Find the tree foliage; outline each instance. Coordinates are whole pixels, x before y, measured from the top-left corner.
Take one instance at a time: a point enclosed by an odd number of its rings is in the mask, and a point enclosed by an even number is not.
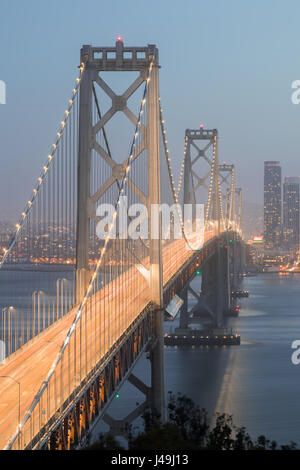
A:
[[[162,424],[159,416],[149,410],[143,414],[144,428],[136,436],[130,426],[128,445],[129,450],[168,450],[180,450],[184,451],[193,450],[235,450],[239,451],[250,450],[295,450],[297,445],[293,442],[287,445],[278,446],[275,441],[271,441],[262,435],[253,440],[244,427],[235,427],[232,416],[224,413],[216,413],[214,425],[208,426],[207,411],[197,405],[189,398],[180,394],[170,394],[168,406],[168,421]],[[116,439],[111,434],[103,434],[99,436],[99,441],[88,448],[102,450],[121,450],[122,448]]]

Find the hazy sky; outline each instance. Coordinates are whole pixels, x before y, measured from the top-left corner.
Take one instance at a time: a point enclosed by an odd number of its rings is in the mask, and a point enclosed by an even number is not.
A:
[[[201,122],[208,128],[218,128],[220,136],[220,160],[235,163],[237,173],[237,184],[243,187],[246,201],[262,203],[263,193],[263,160],[281,160],[284,175],[300,175],[300,107],[291,103],[291,82],[300,78],[300,32],[299,28],[300,0],[277,1],[273,0],[159,0],[113,0],[109,1],[91,0],[0,0],[0,80],[5,80],[7,87],[7,105],[0,105],[0,217],[7,214],[19,215],[32,190],[52,143],[76,77],[78,72],[79,52],[82,44],[105,46],[114,45],[117,35],[123,35],[125,45],[140,46],[155,43],[159,49],[161,67],[160,74],[160,93],[164,109],[169,145],[176,170],[181,163],[185,128],[197,128]]]

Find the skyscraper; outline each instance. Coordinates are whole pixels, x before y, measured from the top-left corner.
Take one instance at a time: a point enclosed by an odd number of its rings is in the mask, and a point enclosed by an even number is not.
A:
[[[281,193],[281,167],[279,161],[265,161],[264,164],[264,238],[266,247],[272,247],[279,246],[281,241],[281,204],[282,200]]]
[[[283,237],[286,248],[294,249],[299,250],[299,197],[300,181],[300,177],[286,177],[284,182],[283,189]]]

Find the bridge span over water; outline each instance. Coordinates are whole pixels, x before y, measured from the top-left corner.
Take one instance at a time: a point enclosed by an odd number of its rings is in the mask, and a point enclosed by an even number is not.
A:
[[[234,165],[219,165],[218,134],[217,129],[186,129],[182,164],[178,185],[174,181],[171,167],[173,163],[168,146],[159,90],[159,61],[157,48],[153,45],[142,47],[125,47],[120,37],[114,47],[83,46],[81,50],[79,74],[56,137],[37,183],[8,245],[4,247],[0,265],[1,339],[4,356],[0,366],[0,448],[5,449],[70,449],[80,446],[99,418],[103,417],[113,428],[117,425],[108,414],[109,405],[124,382],[128,380],[145,394],[145,402],[122,421],[129,424],[148,407],[164,418],[165,409],[163,335],[164,310],[176,294],[182,295],[197,271],[202,270],[202,293],[196,293],[208,307],[212,326],[223,327],[224,316],[232,307],[230,293],[242,270],[244,246],[241,230],[241,188],[236,188]],[[151,360],[151,387],[146,386],[132,371],[136,363],[145,351]],[[112,91],[116,74],[123,85],[123,93]],[[187,309],[182,308],[183,322],[188,326]],[[99,226],[103,228],[104,236],[99,237]],[[165,218],[163,207],[171,209]],[[127,135],[130,139],[126,146],[123,141]],[[160,207],[160,212],[152,211],[152,207]]]

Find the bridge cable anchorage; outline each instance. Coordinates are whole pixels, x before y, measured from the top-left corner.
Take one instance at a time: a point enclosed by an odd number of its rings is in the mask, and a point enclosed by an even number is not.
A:
[[[18,430],[12,438],[6,448],[10,449],[23,431],[26,424],[34,412],[43,395],[49,384],[51,379],[63,357],[64,352],[69,343],[84,309],[91,295],[94,283],[99,272],[105,253],[107,249],[108,243],[111,238],[118,213],[120,203],[120,199],[124,192],[128,176],[134,156],[134,152],[138,136],[139,136],[143,111],[146,102],[146,98],[152,71],[154,64],[154,59],[150,61],[145,87],[139,110],[138,117],[132,142],[129,156],[128,157],[113,214],[113,219],[109,226],[109,227],[100,256],[93,274],[88,285],[85,295],[77,310],[75,317],[57,356],[52,364],[45,380],[42,384],[33,401],[24,419],[20,425]],[[80,68],[81,74],[82,75],[84,68],[84,64],[82,64]],[[77,81],[77,85],[80,83],[81,77]],[[78,85],[75,93],[77,93]]]
[[[34,189],[33,190],[33,196],[29,199],[21,216],[19,223],[16,224],[16,229],[7,248],[3,248],[3,256],[0,262],[0,270],[9,255],[19,236],[23,227],[25,222],[29,215],[32,207],[36,199],[46,177],[48,171],[56,154],[56,150],[58,145],[62,138],[66,124],[69,118],[70,112],[73,107],[75,98],[76,98],[85,69],[85,65],[83,61],[79,67],[80,72],[78,77],[77,77],[75,86],[74,86],[69,104],[65,112],[65,118],[61,121],[61,125],[54,143],[46,161],[40,176]]]

